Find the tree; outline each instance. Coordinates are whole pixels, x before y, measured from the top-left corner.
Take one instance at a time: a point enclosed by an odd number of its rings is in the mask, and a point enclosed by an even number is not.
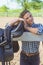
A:
[[[19,3],[23,8],[24,9],[28,9],[28,2],[30,1],[26,0],[16,0],[18,4]]]
[[[7,17],[8,15],[8,9],[10,9],[6,6],[4,4],[1,8],[2,11],[7,13]]]
[[[24,8],[22,9],[32,9],[30,8],[37,9],[41,9],[41,0],[31,0],[31,2],[28,1],[30,0],[14,0]],[[13,0],[12,0],[13,2],[15,1]]]
[[[37,2],[32,2],[32,8],[37,10],[40,9],[41,9],[41,3]]]
[[[4,5],[0,8],[5,12],[7,12],[9,8],[6,6]]]
[[[32,5],[33,9],[38,9],[36,10],[41,9],[41,5],[42,1],[40,0],[32,0]]]

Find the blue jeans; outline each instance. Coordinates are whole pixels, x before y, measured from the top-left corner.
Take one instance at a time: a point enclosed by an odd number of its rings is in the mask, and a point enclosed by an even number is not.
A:
[[[20,55],[20,65],[39,65],[40,61],[39,56],[39,54],[29,57],[25,55],[22,53]]]

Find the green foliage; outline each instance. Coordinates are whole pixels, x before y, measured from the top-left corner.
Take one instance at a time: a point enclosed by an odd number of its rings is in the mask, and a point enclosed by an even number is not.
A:
[[[19,4],[23,7],[20,9],[15,9],[17,10],[12,9],[14,10],[10,9],[4,5],[1,7],[0,8],[0,13],[1,11],[0,16],[13,16],[18,17],[22,10],[27,9],[31,12],[33,16],[43,16],[43,2],[40,2],[40,0],[32,0],[30,3],[29,0],[16,0],[18,4]],[[42,12],[41,10],[42,8]]]
[[[37,9],[35,10],[41,9],[41,3],[37,2],[32,2],[31,4],[33,9]]]
[[[23,9],[17,9],[13,10],[15,9],[11,10],[13,9],[9,10],[8,12],[14,12],[12,13],[16,12],[14,13],[19,12]]]
[[[32,5],[33,9],[37,9],[35,10],[41,9],[42,5],[42,1],[40,0],[32,0]]]
[[[40,3],[42,1],[40,0],[33,0],[31,1]]]
[[[16,0],[18,4],[19,2],[23,8],[24,9],[28,9],[28,0]]]
[[[1,7],[0,8],[0,12],[7,12],[9,8],[4,5]]]
[[[42,3],[41,0],[32,0],[30,3],[29,0],[16,0],[18,4],[19,2],[23,8],[24,9],[31,9],[32,8],[38,10],[36,9],[41,9],[41,6],[43,6],[43,4],[40,3]]]
[[[26,2],[24,2],[22,6],[23,6],[23,9],[28,9],[28,3]]]

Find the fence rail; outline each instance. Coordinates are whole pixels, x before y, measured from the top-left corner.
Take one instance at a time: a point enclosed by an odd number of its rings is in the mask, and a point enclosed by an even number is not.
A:
[[[16,12],[0,12],[0,16],[19,16],[20,13]],[[32,15],[35,17],[43,17],[43,12],[36,12],[38,13],[32,12]]]

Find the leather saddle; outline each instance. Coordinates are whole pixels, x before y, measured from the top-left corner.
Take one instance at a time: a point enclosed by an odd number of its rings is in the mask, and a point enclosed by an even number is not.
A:
[[[12,44],[10,48],[8,43],[7,45],[7,43],[4,35],[4,29],[1,29],[0,27],[0,61],[6,60],[4,61],[9,61],[13,59],[15,51],[16,53],[17,51],[18,53],[19,47],[18,41],[12,41],[11,44]],[[23,27],[23,22],[21,22],[12,30],[11,31],[11,35],[13,38],[18,37],[19,37],[23,34],[23,30],[24,26]],[[4,56],[4,60],[3,58]]]

